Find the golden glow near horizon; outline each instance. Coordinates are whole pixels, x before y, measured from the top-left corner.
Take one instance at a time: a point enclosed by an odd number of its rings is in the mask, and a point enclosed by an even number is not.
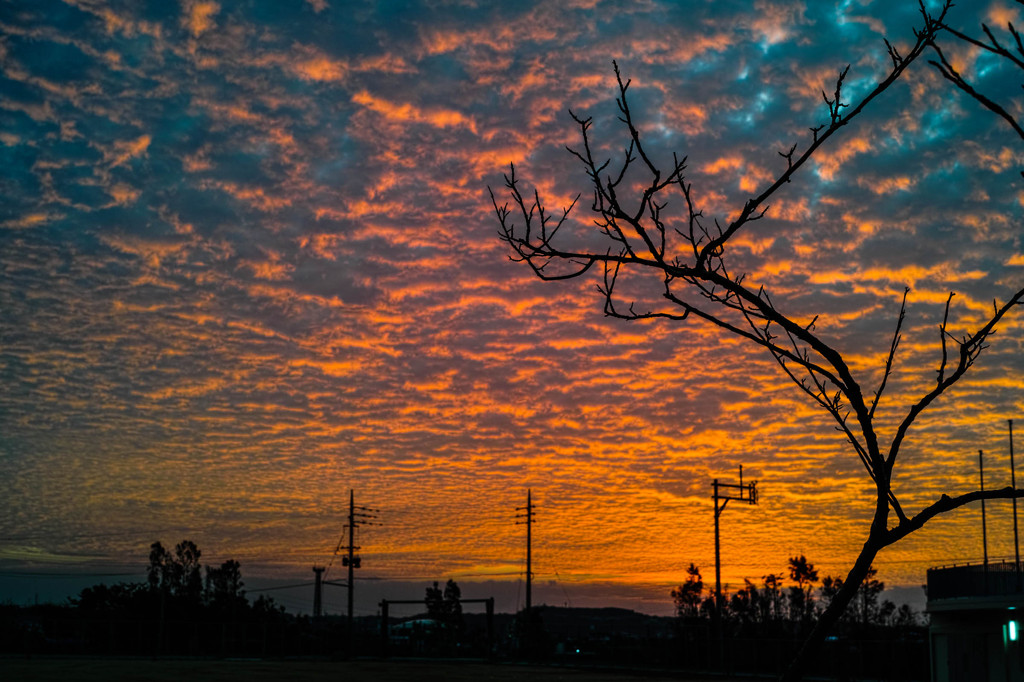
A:
[[[556,206],[584,191],[572,230],[589,229],[586,176],[563,147],[578,140],[566,108],[595,117],[594,137],[612,154],[621,154],[611,59],[632,79],[632,104],[652,149],[689,155],[689,178],[705,215],[725,220],[782,169],[778,150],[807,142],[839,69],[852,61],[847,87],[860,92],[888,66],[882,36],[903,45],[916,21],[916,6],[886,8],[765,1],[735,10],[710,2],[656,3],[633,9],[602,2],[489,8],[415,5],[402,11],[348,2],[183,3],[153,10],[56,0],[19,7],[0,21],[0,147],[6,175],[0,226],[0,570],[46,570],[64,561],[96,565],[145,561],[148,543],[193,538],[210,558],[238,558],[244,571],[302,575],[329,556],[343,525],[349,489],[380,513],[382,525],[360,531],[365,575],[392,580],[517,580],[524,569],[523,537],[513,517],[530,487],[538,504],[535,565],[540,580],[643,592],[645,608],[663,612],[691,560],[713,577],[712,479],[733,480],[739,465],[760,484],[761,504],[723,514],[723,579],[731,585],[785,571],[787,558],[804,553],[824,574],[843,575],[863,541],[871,509],[869,480],[828,419],[783,377],[767,355],[699,323],[624,323],[603,318],[594,279],[543,285],[503,251],[486,186],[499,190],[510,162]],[[935,380],[943,305],[954,290],[952,333],[965,334],[1023,279],[1019,141],[992,116],[955,94],[923,62],[799,175],[759,224],[737,240],[732,262],[799,319],[810,321],[843,352],[868,391],[878,384],[905,286],[911,286],[902,347],[879,422],[889,438],[901,412]],[[896,484],[908,511],[976,485],[978,449],[985,449],[988,486],[1008,484],[1007,418],[1024,419],[1024,314],[1005,321],[974,371],[911,429]],[[879,577],[891,585],[920,585],[926,566],[981,558],[979,510],[952,513],[878,557]],[[989,505],[990,556],[1013,555],[1008,502]],[[953,56],[994,88],[1017,87],[998,64],[966,51]],[[1020,16],[998,2],[954,15],[963,27]]]

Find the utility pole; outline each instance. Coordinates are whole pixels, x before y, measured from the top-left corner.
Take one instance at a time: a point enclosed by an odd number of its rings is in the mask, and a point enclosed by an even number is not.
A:
[[[1013,496],[1012,501],[1015,554],[1015,571],[1018,592],[1021,590],[1021,568],[1018,529],[1017,498]],[[1011,486],[1016,489],[1015,478],[1013,440],[1013,419],[1008,419],[1009,439],[1009,447],[1011,474]]]
[[[983,563],[985,572],[987,573],[988,567],[987,538],[986,509],[984,496],[981,500],[982,523],[983,539]],[[983,456],[983,450],[979,449],[979,465],[980,491],[984,493],[984,479]]]
[[[744,501],[752,505],[757,505],[757,498],[756,481],[743,485],[743,478],[742,465],[739,465],[739,484],[731,483],[720,483],[718,479],[713,480],[713,498],[714,502],[716,582],[715,595],[716,611],[719,618],[721,615],[722,598],[721,589],[720,535],[719,517],[730,500]],[[738,494],[722,493],[721,489],[738,490]]]
[[[361,558],[354,553],[361,548],[355,545],[355,527],[363,525],[378,525],[368,520],[377,518],[374,512],[379,512],[377,510],[355,505],[354,498],[354,490],[350,490],[349,510],[347,527],[348,535],[347,552],[342,558],[342,564],[348,568],[347,587],[347,611],[349,647],[351,653],[354,628],[354,569],[361,567]]]
[[[713,480],[714,519],[715,527],[715,572],[716,576],[715,591],[715,626],[718,641],[720,663],[724,663],[724,645],[721,620],[722,614],[721,572],[720,549],[720,527],[719,518],[729,500],[734,500],[746,502],[751,505],[757,504],[757,498],[756,481],[744,485],[742,465],[739,465],[739,484],[731,483],[722,483],[717,479]],[[739,491],[734,493],[729,491]]]
[[[526,576],[526,611],[529,612],[532,607],[532,580],[533,576],[532,567],[532,525],[535,512],[534,511],[535,506],[532,502],[532,491],[528,488],[528,498],[526,507],[516,507],[517,512],[525,512],[522,514],[517,514],[516,518],[525,520],[516,522],[516,525],[526,525],[527,535],[527,553]]]

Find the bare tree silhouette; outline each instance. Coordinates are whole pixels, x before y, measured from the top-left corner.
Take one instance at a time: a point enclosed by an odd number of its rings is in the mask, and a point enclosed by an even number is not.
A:
[[[1012,116],[976,91],[949,65],[936,41],[943,32],[1006,57],[1023,67],[1024,47],[1011,26],[1018,56],[1003,48],[987,29],[990,47],[948,28],[945,21],[952,2],[933,14],[920,5],[922,21],[905,55],[886,40],[891,66],[886,76],[859,100],[845,100],[844,83],[849,67],[840,72],[832,95],[822,93],[828,108],[828,121],[811,129],[811,139],[801,152],[796,145],[781,153],[785,167],[762,192],[747,200],[730,223],[707,220],[685,175],[687,159],[674,156],[671,168],[659,168],[643,142],[627,98],[629,85],[615,64],[620,120],[628,133],[628,145],[620,161],[597,160],[591,133],[592,120],[569,112],[580,131],[582,147],[568,150],[583,164],[593,192],[592,210],[601,244],[562,233],[579,198],[558,212],[549,210],[537,190],[526,191],[512,166],[504,181],[510,198],[501,204],[490,189],[501,238],[511,248],[511,259],[527,263],[538,278],[549,281],[577,278],[598,265],[603,277],[599,286],[606,316],[628,320],[662,319],[677,322],[701,321],[768,351],[781,372],[832,418],[875,486],[874,510],[866,542],[844,581],[823,612],[783,679],[800,679],[808,659],[856,595],[879,551],[917,530],[934,517],[980,499],[1024,497],[1024,490],[1010,488],[943,495],[914,514],[905,512],[892,485],[893,472],[909,429],[923,412],[970,370],[986,348],[999,323],[1024,299],[1024,287],[1010,294],[976,330],[955,337],[951,330],[950,309],[954,294],[950,292],[938,332],[936,381],[908,407],[891,432],[876,422],[876,409],[886,389],[901,340],[909,289],[905,289],[885,362],[874,390],[856,377],[845,356],[816,330],[817,317],[801,321],[778,306],[765,286],[748,285],[744,274],[730,269],[726,259],[733,239],[765,215],[769,202],[821,148],[838,140],[840,131],[869,107],[930,47],[939,56],[935,64],[947,79],[1007,120],[1024,136]],[[628,274],[653,276],[665,304],[647,310],[624,300],[619,283]],[[678,192],[685,212],[676,229],[667,210],[669,192]]]

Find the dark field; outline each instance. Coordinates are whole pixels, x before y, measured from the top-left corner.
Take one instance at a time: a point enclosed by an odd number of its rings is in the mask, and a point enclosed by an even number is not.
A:
[[[266,682],[288,681],[307,682],[480,682],[627,682],[641,680],[648,682],[686,682],[678,675],[632,675],[598,671],[534,666],[422,661],[281,661],[241,660],[53,658],[0,658],[0,680],[7,682],[105,682],[126,680],[152,682]],[[714,678],[722,682],[729,682],[723,678]]]

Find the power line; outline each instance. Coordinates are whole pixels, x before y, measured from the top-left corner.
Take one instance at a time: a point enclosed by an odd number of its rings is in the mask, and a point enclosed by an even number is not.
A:
[[[288,585],[246,590],[246,593],[255,593],[289,589],[304,587],[308,587],[315,584],[311,582]]]
[[[0,542],[17,542],[47,540],[58,540],[62,541],[80,539],[119,537],[133,537],[150,536],[180,532],[190,533],[195,531],[195,528],[181,528],[156,530],[152,529],[97,532],[88,529],[78,532],[63,532],[19,534],[0,536]]]
[[[125,577],[140,576],[142,571],[126,573],[52,573],[46,572],[0,571],[0,577],[20,577],[43,578],[89,578],[112,577]]]

